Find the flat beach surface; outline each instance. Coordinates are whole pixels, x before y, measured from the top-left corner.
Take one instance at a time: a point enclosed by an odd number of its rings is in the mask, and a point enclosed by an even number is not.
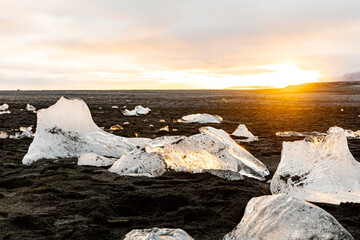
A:
[[[229,181],[207,174],[195,174],[170,172],[159,178],[152,179],[143,177],[121,177],[108,171],[104,168],[77,166],[77,159],[41,160],[29,166],[22,165],[21,161],[33,139],[0,139],[0,237],[4,239],[121,239],[126,233],[135,228],[147,228],[158,227],[181,228],[191,235],[194,239],[220,239],[240,222],[247,202],[253,197],[270,194],[269,183],[247,178],[242,181]],[[203,126],[212,126],[232,133],[240,123],[245,124],[252,133],[259,137],[259,141],[240,144],[267,166],[272,174],[266,180],[271,179],[280,160],[282,142],[303,139],[278,137],[274,134],[279,131],[326,132],[332,125],[356,131],[360,129],[360,88],[345,90],[330,87],[323,91],[294,92],[278,91],[201,90],[197,91],[22,91],[0,91],[0,105],[6,103],[10,105],[11,114],[0,115],[0,130],[5,130],[9,132],[22,126],[36,125],[36,114],[23,110],[28,102],[38,109],[46,108],[53,104],[62,96],[82,98],[89,106],[95,123],[109,132],[109,128],[115,124],[123,125],[124,129],[112,133],[131,138],[136,133],[141,137],[151,138],[168,135],[184,135],[188,136],[198,133],[198,129]],[[339,206],[324,204],[317,204],[335,217],[356,239],[360,239],[360,204],[343,204]],[[225,120],[220,124],[185,124],[172,121],[185,115],[194,113],[206,113],[220,115]],[[125,104],[129,110],[138,105],[151,108],[151,114],[131,117],[124,116],[120,110]],[[355,158],[360,162],[360,140],[348,139],[349,148]],[[166,125],[170,127],[170,132],[157,131]],[[114,110],[112,106],[120,106]],[[129,125],[122,124],[129,121]]]

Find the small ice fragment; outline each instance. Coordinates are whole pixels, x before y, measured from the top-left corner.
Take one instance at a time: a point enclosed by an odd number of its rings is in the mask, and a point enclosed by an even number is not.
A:
[[[8,134],[6,131],[0,131],[0,139],[4,139],[8,138],[9,135]]]
[[[158,130],[160,131],[165,131],[169,132],[169,126],[167,125],[162,128]]]
[[[237,128],[231,135],[239,137],[245,137],[248,139],[240,140],[236,140],[239,141],[243,141],[247,142],[254,141],[258,141],[258,137],[253,135],[247,128],[244,124],[240,124]]]
[[[9,107],[9,105],[5,103],[6,104],[0,105],[0,111],[4,111],[8,109]]]
[[[148,122],[148,120],[146,119],[144,119],[143,122]]]
[[[134,149],[134,150],[123,155],[120,159],[115,162],[109,170],[111,172],[116,173],[120,175],[131,176],[137,176],[156,177],[160,176],[164,174],[166,170],[166,165],[163,158],[158,154],[154,152],[150,153],[145,152],[144,149]]]
[[[0,111],[0,115],[3,114],[11,114],[11,111],[10,110],[6,110],[4,111]]]
[[[103,108],[101,107],[97,108],[100,110]]]
[[[110,108],[114,109],[118,109],[119,107],[117,106],[113,106]]]
[[[131,123],[127,122],[124,122],[123,125],[129,125]]]
[[[165,123],[165,121],[166,120],[163,119],[159,120],[159,122]]]
[[[343,110],[345,109],[341,109],[341,112],[345,111]]]
[[[224,236],[223,240],[248,239],[257,239],[268,240],[285,239],[289,240],[306,239],[335,239],[354,240],[350,233],[330,214],[319,207],[299,199],[294,198],[281,194],[276,194],[252,198],[248,203],[244,212],[244,216],[238,225],[231,232]]]
[[[110,130],[123,130],[123,127],[121,125],[117,124],[112,126],[111,126]]]
[[[33,105],[29,104],[27,104],[26,109],[28,111],[36,111],[36,109]]]
[[[124,109],[128,107],[125,105],[121,107]]]
[[[153,128],[155,126],[152,124],[150,124],[149,127]]]
[[[134,132],[135,137],[138,138],[139,136],[140,135],[136,132]]]
[[[83,153],[85,154],[81,154],[78,159],[77,165],[98,166],[96,167],[106,166],[110,166],[118,159],[114,158],[109,158],[97,155],[98,154],[90,153]]]
[[[125,238],[122,240],[192,240],[194,239],[183,230],[182,229],[158,228],[154,227],[156,228],[148,229],[135,229],[125,235]]]
[[[178,131],[178,129],[173,128],[172,130],[173,132]]]
[[[122,111],[123,115],[128,116],[136,116],[137,114],[135,110],[131,110],[131,111],[127,109],[125,109]]]
[[[179,119],[178,122],[189,123],[196,123],[194,122],[201,123],[221,123],[223,119],[220,116],[216,115],[212,115],[205,113],[201,114],[193,114],[187,115],[182,117],[182,119]]]
[[[143,115],[148,114],[151,110],[151,109],[147,107],[145,108],[140,105],[137,106],[132,110],[131,111],[127,109],[125,109],[121,112],[126,116],[135,116],[139,114],[139,115]]]

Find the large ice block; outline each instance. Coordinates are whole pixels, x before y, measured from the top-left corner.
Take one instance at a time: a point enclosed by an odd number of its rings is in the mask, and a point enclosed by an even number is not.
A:
[[[154,227],[156,228],[146,229],[137,229],[130,231],[132,232],[127,233],[123,240],[192,240],[194,239],[183,230],[181,229],[159,228]]]
[[[331,215],[319,207],[301,200],[281,194],[272,195],[253,198],[248,202],[241,222],[237,225],[233,231],[224,236],[223,240],[270,240],[285,239],[290,240],[309,239],[317,239],[350,240],[354,239],[347,230],[343,228],[337,220]]]
[[[177,140],[174,139],[170,142],[163,141],[162,144],[153,144],[149,143],[146,147],[146,152],[156,152],[163,157],[168,167],[176,171],[202,172],[205,170],[228,170],[239,173],[246,176],[262,180],[270,173],[266,167],[266,166],[235,142],[231,138],[227,133],[220,129],[216,129],[211,127],[205,127],[200,129],[201,134],[197,134],[189,137],[182,137]]]
[[[187,123],[196,123],[194,122],[201,123],[221,123],[223,119],[220,116],[216,115],[212,115],[205,113],[201,114],[192,114],[184,116],[181,119],[177,120],[180,122]]]
[[[275,173],[271,182],[271,191],[273,194],[278,193],[283,193],[313,202],[322,202],[334,204],[338,204],[342,202],[360,202],[360,163],[355,160],[350,151],[347,144],[347,140],[344,129],[336,128],[326,136],[316,137],[307,137],[304,141],[284,142],[281,157],[281,161]]]
[[[57,103],[46,109],[43,109],[37,112],[37,124],[35,137],[29,148],[28,152],[23,159],[23,164],[30,164],[35,161],[43,158],[50,159],[61,158],[78,157],[84,153],[94,153],[98,155],[119,158],[125,153],[132,150],[137,146],[142,146],[149,140],[138,138],[125,138],[108,133],[99,128],[93,121],[88,107],[84,101],[80,99],[68,99],[62,96]]]

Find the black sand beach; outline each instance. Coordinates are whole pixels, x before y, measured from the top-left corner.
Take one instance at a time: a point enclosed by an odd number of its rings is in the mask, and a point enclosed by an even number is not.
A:
[[[76,166],[77,159],[41,160],[29,166],[22,165],[21,161],[33,139],[0,139],[0,238],[5,239],[121,239],[126,233],[135,228],[146,228],[159,227],[182,228],[195,239],[220,239],[240,222],[247,202],[253,197],[270,194],[269,184],[252,179],[231,182],[208,174],[195,174],[170,172],[159,178],[152,179],[148,178],[119,177],[103,168]],[[195,135],[201,126],[212,126],[232,133],[240,123],[245,124],[254,135],[259,136],[260,141],[240,144],[268,167],[271,174],[266,180],[270,180],[280,160],[282,141],[290,141],[302,138],[283,138],[275,136],[276,131],[312,131],[325,132],[330,126],[338,126],[347,129],[360,130],[360,88],[355,84],[342,89],[336,85],[328,87],[323,91],[316,90],[296,92],[291,89],[287,91],[241,91],[235,90],[193,91],[0,91],[0,104],[6,103],[10,105],[11,114],[0,115],[0,130],[10,131],[25,126],[36,125],[36,114],[23,110],[28,102],[38,109],[46,108],[54,103],[62,96],[83,98],[88,105],[96,124],[108,131],[113,124],[123,125],[124,129],[112,133],[132,138],[136,132],[141,137],[152,138],[167,135]],[[356,239],[360,239],[360,204],[347,203],[339,206],[326,204],[317,204],[335,217]],[[172,121],[191,113],[206,113],[220,115],[225,120],[220,124],[185,124]],[[131,110],[137,105],[151,108],[151,113],[143,116],[125,117],[120,111],[125,104]],[[348,140],[349,148],[356,159],[360,161],[360,140]],[[171,129],[178,129],[177,132],[158,132],[158,130],[168,124]],[[115,104],[120,109],[111,109]],[[163,118],[166,122],[159,122]],[[129,121],[129,125],[122,124]]]

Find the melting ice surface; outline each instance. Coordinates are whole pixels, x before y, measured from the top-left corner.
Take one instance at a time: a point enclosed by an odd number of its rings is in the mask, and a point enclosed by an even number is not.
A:
[[[244,124],[240,124],[237,128],[231,135],[239,137],[245,137],[248,139],[240,140],[237,141],[244,141],[248,142],[253,141],[257,141],[258,139],[258,137],[253,135],[247,128]]]
[[[84,153],[94,153],[101,156],[119,157],[138,146],[144,145],[148,139],[126,138],[113,135],[102,130],[93,122],[89,109],[84,101],[80,99],[68,99],[63,97],[56,103],[48,108],[38,111],[37,116],[37,124],[35,137],[29,148],[28,152],[23,159],[23,164],[29,164],[37,160],[44,158],[49,159],[77,157]]]
[[[89,109],[83,100],[77,99],[69,99],[62,97],[58,102],[47,109],[40,110],[37,114],[38,119],[35,137],[29,148],[28,152],[23,159],[23,164],[29,164],[39,159],[44,158],[48,159],[78,157],[78,164],[85,165],[100,166],[111,165],[115,158],[118,159],[109,170],[122,175],[155,177],[162,175],[166,170],[171,169],[177,171],[200,172],[206,171],[218,176],[232,180],[239,180],[244,175],[261,180],[270,173],[263,164],[238,144],[223,130],[209,127],[200,128],[201,133],[189,137],[179,136],[162,137],[153,139],[139,138],[126,138],[113,135],[102,130],[93,122]]]
[[[133,110],[130,110],[126,109],[122,111],[123,115],[128,116],[144,115],[148,114],[151,110],[151,109],[147,107],[145,108],[140,105],[136,106]]]
[[[192,240],[194,239],[183,230],[181,229],[159,228],[154,227],[156,228],[146,229],[137,229],[130,231],[132,232],[127,233],[123,240]]]
[[[271,182],[271,191],[273,194],[278,193],[283,193],[309,201],[316,202],[322,202],[334,204],[338,204],[342,202],[360,202],[360,163],[355,160],[348,147],[346,135],[343,129],[336,127],[326,136],[316,137],[307,137],[304,141],[284,142],[281,157],[281,161],[275,173]]]
[[[193,114],[184,116],[180,119],[178,120],[179,122],[188,123],[196,123],[194,122],[201,123],[221,123],[223,119],[220,116],[216,115],[212,115],[205,113],[201,114]]]
[[[346,231],[334,217],[322,209],[314,205],[298,199],[281,194],[252,198],[247,205],[242,220],[234,230],[228,234],[224,236],[223,240],[237,240],[241,239],[264,240],[268,240],[285,239],[289,240],[306,239],[325,239],[352,240],[354,239],[347,230]]]

